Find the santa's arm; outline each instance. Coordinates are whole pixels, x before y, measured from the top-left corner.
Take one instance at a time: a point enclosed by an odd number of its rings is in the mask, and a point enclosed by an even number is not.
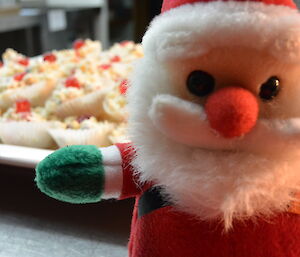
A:
[[[47,195],[56,199],[72,203],[91,203],[100,201],[102,199],[122,199],[136,195],[139,190],[138,184],[133,174],[133,170],[130,163],[134,152],[132,148],[129,144],[119,144],[105,148],[98,148],[95,146],[71,146],[63,148],[46,157],[43,161],[39,163],[36,169],[36,180],[38,188]]]

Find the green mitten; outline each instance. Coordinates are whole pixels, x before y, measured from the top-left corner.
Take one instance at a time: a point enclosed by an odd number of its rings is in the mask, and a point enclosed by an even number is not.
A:
[[[100,201],[104,185],[104,170],[102,164],[102,154],[96,146],[70,146],[61,149],[55,152],[39,163],[36,169],[36,182],[39,189],[49,196],[62,201],[73,203],[91,203]]]

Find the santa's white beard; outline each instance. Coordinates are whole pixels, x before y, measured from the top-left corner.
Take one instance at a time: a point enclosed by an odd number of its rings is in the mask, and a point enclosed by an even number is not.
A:
[[[264,155],[252,154],[246,151],[240,151],[234,152],[218,150],[207,150],[178,143],[164,135],[156,129],[149,117],[148,113],[154,97],[159,94],[166,94],[177,95],[176,91],[169,79],[163,67],[159,67],[157,62],[144,58],[137,67],[132,82],[133,86],[129,88],[128,94],[130,118],[129,129],[131,139],[137,151],[137,155],[133,162],[136,172],[140,174],[141,181],[152,181],[165,189],[166,196],[170,199],[179,210],[190,213],[202,220],[220,219],[224,224],[225,229],[230,229],[234,220],[243,220],[260,216],[265,218],[280,211],[286,211],[289,203],[294,200],[293,193],[300,191],[300,150],[290,143],[280,153]],[[254,148],[257,142],[248,142]],[[270,141],[276,143],[276,138]]]
[[[139,173],[142,181],[154,181],[158,186],[162,186],[165,190],[166,195],[175,205],[178,209],[196,216],[202,220],[219,219],[224,223],[225,229],[230,229],[234,220],[243,220],[260,216],[267,217],[277,212],[287,210],[288,204],[293,200],[293,192],[299,191],[300,151],[284,149],[282,155],[265,157],[243,152],[236,152],[212,151],[193,148],[175,143],[164,137],[155,131],[145,134],[146,128],[141,126],[141,130],[136,131],[136,135],[142,133],[143,137],[138,136],[135,140],[137,151],[137,155],[134,161],[134,165]]]

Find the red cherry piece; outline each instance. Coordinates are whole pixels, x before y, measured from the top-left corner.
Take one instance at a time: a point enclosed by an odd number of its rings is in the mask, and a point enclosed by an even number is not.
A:
[[[132,42],[127,40],[126,40],[121,42],[120,41],[120,45],[124,47]]]
[[[82,56],[82,54],[77,50],[75,50],[75,53],[78,61],[78,58],[81,58]]]
[[[15,106],[16,112],[17,113],[21,113],[30,112],[31,110],[31,105],[29,101],[27,100],[19,100],[21,101],[17,101]]]
[[[22,81],[24,77],[26,74],[26,72],[24,72],[22,73],[17,74],[14,76],[14,80],[17,81]]]
[[[47,53],[49,54],[45,54],[43,57],[43,60],[49,62],[53,63],[54,62],[58,59],[57,58],[53,53]]]
[[[78,116],[77,120],[80,124],[81,123],[85,120],[87,120],[91,118],[93,116],[89,115],[83,115],[79,117]]]
[[[73,44],[73,49],[78,50],[85,45],[85,41],[81,39],[76,40]]]
[[[123,80],[120,85],[119,88],[120,93],[123,95],[125,95],[127,93],[128,85],[128,80]]]
[[[0,68],[4,66],[3,62],[1,60],[0,63]]]
[[[100,65],[100,68],[104,70],[107,70],[111,68],[111,65],[109,64],[102,64],[104,65]]]
[[[69,77],[65,82],[65,87],[69,87],[80,88],[81,86],[77,78],[73,77]]]
[[[110,61],[113,62],[120,62],[121,60],[122,59],[118,56],[114,56],[113,59],[112,57]]]
[[[29,65],[29,59],[27,58],[22,58],[24,59],[20,59],[18,62],[20,65],[27,66]]]

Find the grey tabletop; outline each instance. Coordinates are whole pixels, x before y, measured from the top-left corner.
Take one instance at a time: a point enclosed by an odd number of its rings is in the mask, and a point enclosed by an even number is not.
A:
[[[127,245],[129,234],[132,205],[133,201],[118,201],[120,202],[106,201],[98,204],[82,205],[73,205],[56,201],[45,196],[37,190],[33,181],[33,171],[29,170],[25,172],[20,168],[16,168],[4,165],[0,165],[0,257],[110,257],[127,257]]]

